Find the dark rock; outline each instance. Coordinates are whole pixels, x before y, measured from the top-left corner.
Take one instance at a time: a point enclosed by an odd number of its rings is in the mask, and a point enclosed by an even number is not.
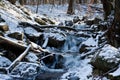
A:
[[[107,25],[101,24],[99,24],[98,27],[98,29],[96,30],[100,31],[104,31],[108,29]]]
[[[85,52],[84,53],[89,51],[87,48],[88,46],[84,44],[83,43],[80,47],[79,52],[81,53]]]
[[[95,41],[93,37],[92,37],[90,38],[89,38],[85,41],[81,43],[79,50],[80,53],[85,53],[89,51],[93,48],[97,46],[97,42]]]
[[[115,48],[110,45],[106,44],[102,49],[98,50],[93,58],[92,57],[91,63],[94,67],[100,70],[105,71],[105,72],[110,70],[116,67],[116,65],[117,67],[120,61],[120,57],[119,54],[120,54],[118,50],[118,49]]]
[[[84,22],[88,25],[99,24],[100,20],[101,22],[102,20],[98,18],[96,18],[92,20],[87,20]]]
[[[88,25],[93,25],[94,23],[94,21],[92,20],[87,20],[84,22]]]
[[[62,47],[60,46],[64,45],[64,43],[66,39],[66,38],[63,34],[57,33],[45,33],[44,36],[44,41],[47,37],[48,39],[48,46],[54,47],[58,48],[56,47]]]
[[[52,69],[61,69],[64,68],[64,61],[65,61],[64,57],[62,55],[59,55],[59,54],[54,54],[54,55],[51,55],[43,59],[44,64],[49,68],[52,68]],[[45,53],[45,55],[43,57],[49,55],[50,53]],[[42,57],[42,56],[41,57]]]
[[[99,24],[100,21],[103,21],[101,19],[97,18],[94,19],[94,24]]]
[[[33,28],[29,27],[25,28],[24,27],[25,34],[27,37],[27,38],[36,43],[38,41],[41,34],[42,33],[40,33]]]
[[[73,21],[71,20],[67,21],[65,21],[65,26],[72,26],[73,25]]]
[[[12,32],[14,33],[9,33],[8,36],[12,38],[14,38],[18,40],[23,40],[24,34],[19,32]]]
[[[79,17],[77,16],[76,15],[73,19],[73,22],[76,23],[80,21]]]
[[[0,23],[0,30],[3,31],[8,31],[9,29],[8,25],[4,22],[5,23],[1,22],[3,23]]]

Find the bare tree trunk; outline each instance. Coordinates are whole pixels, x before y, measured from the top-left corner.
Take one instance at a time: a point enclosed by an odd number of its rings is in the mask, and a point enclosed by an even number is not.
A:
[[[7,0],[13,4],[15,4],[16,0]]]
[[[74,14],[74,0],[69,0],[69,4],[67,12],[67,14],[71,14],[70,15]]]
[[[37,4],[36,13],[38,13],[39,5],[39,0],[37,0]]]
[[[115,35],[117,35],[115,39],[116,41],[115,47],[116,45],[116,47],[120,47],[120,0],[115,0]]]
[[[107,18],[110,14],[112,9],[113,9],[113,7],[109,0],[101,0],[101,1],[103,5],[104,12],[105,12],[104,17],[106,20]]]

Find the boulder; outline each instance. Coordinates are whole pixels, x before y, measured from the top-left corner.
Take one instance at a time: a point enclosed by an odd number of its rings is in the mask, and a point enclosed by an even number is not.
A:
[[[8,31],[9,29],[8,25],[4,22],[3,22],[1,23],[0,24],[0,31]]]
[[[97,51],[96,52],[94,56],[91,61],[91,63],[95,68],[106,72],[107,71],[108,71],[116,67],[116,65],[117,67],[120,61],[120,55],[118,54],[120,54],[118,50],[119,49],[117,49],[114,47],[108,44],[107,43],[104,47]]]
[[[24,27],[25,34],[27,37],[29,39],[34,42],[37,42],[38,41],[41,34],[42,33],[40,33],[33,28],[31,27],[26,27],[25,29]]]
[[[48,38],[48,46],[54,47],[58,48],[56,47],[62,47],[60,46],[64,45],[65,39],[66,41],[66,36],[60,33],[44,33],[44,40]]]
[[[98,44],[97,41],[95,41],[93,37],[88,38],[85,42],[84,40],[80,45],[79,52],[81,53],[85,53],[91,50],[92,48],[97,47]]]
[[[63,55],[60,55],[60,54],[53,54],[53,55],[50,55],[51,53],[45,53],[45,55],[39,55],[40,56],[40,59],[43,58],[42,60],[47,67],[49,68],[52,68],[52,69],[63,69],[65,66],[64,66],[64,61],[65,61],[65,59]],[[45,56],[48,56],[48,57],[44,58]],[[48,55],[49,55],[49,56]]]
[[[17,32],[12,32],[14,33],[9,33],[8,36],[12,38],[14,38],[18,40],[23,40],[24,34],[25,33]]]

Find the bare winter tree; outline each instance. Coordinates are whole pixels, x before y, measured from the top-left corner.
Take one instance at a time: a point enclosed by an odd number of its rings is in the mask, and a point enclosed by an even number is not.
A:
[[[74,1],[76,0],[69,0],[68,11],[67,9],[67,14],[71,14],[70,15],[74,14]]]

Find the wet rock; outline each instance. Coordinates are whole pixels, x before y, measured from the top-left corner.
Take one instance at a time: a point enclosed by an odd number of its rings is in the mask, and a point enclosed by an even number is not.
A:
[[[8,59],[6,57],[0,56],[0,67],[8,67],[12,62]]]
[[[65,60],[63,56],[58,54],[50,55],[50,53],[44,53],[46,54],[42,57],[49,55],[49,56],[43,59],[44,64],[49,68],[56,69],[60,69],[64,68],[64,62]]]
[[[39,65],[35,63],[34,63],[20,62],[12,71],[11,73],[10,73],[12,77],[19,78],[21,78],[25,80],[30,80],[34,79],[37,74],[39,70]]]
[[[0,23],[0,30],[3,31],[8,31],[9,29],[8,25],[4,22]]]
[[[23,40],[24,34],[20,32],[12,32],[14,33],[9,33],[8,36],[12,38],[14,38],[18,40]]]
[[[76,23],[80,21],[79,17],[77,16],[76,15],[73,19],[73,22]]]
[[[30,27],[26,27],[25,29],[24,27],[25,34],[27,37],[29,39],[34,42],[37,42],[39,40],[39,36],[42,34],[40,33],[34,29]]]
[[[38,16],[37,18],[36,16],[35,21],[41,25],[46,25],[46,22],[40,18]]]
[[[55,48],[60,47],[63,45],[64,45],[64,43],[66,39],[65,35],[58,33],[44,33],[44,40],[48,38],[48,44],[46,45],[53,47],[57,47]]]
[[[73,25],[73,21],[71,20],[67,21],[65,21],[65,26],[72,26]]]
[[[118,50],[119,49],[117,49],[114,47],[110,45],[106,44],[102,49],[98,50],[93,58],[92,57],[91,63],[94,67],[100,70],[105,71],[105,72],[114,68],[117,66],[118,66],[118,65],[120,61],[120,55],[118,54],[120,54]]]

